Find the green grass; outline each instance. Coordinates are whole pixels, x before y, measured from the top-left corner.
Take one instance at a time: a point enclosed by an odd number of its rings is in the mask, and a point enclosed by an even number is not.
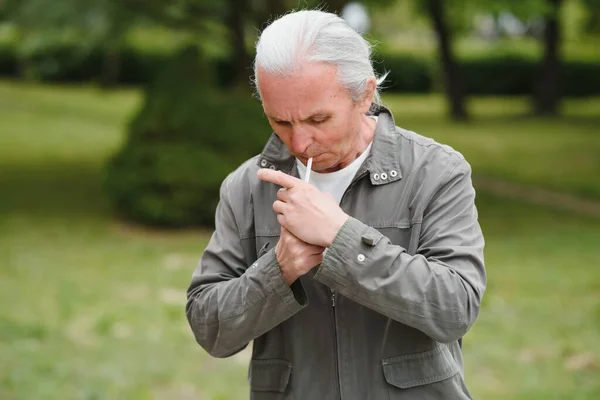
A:
[[[44,87],[0,82],[0,305],[0,399],[247,399],[246,354],[223,360],[210,359],[195,343],[184,317],[185,288],[210,233],[201,230],[172,232],[148,230],[125,225],[112,218],[101,187],[103,162],[122,142],[125,123],[140,102],[136,91],[104,93],[91,88]],[[486,258],[490,284],[478,322],[465,340],[466,380],[476,399],[594,399],[600,397],[600,251],[600,222],[576,217],[479,193],[478,204],[487,241]],[[521,155],[529,151],[540,160],[551,159],[535,147],[549,134],[553,146],[542,146],[547,151],[595,136],[591,116],[598,108],[598,101],[568,103],[568,119],[554,122],[505,117],[522,112],[523,102],[511,100],[480,100],[473,127],[445,124],[439,98],[412,97],[387,99],[397,109],[396,123],[455,143],[472,161],[477,172],[496,160],[489,155],[499,141],[500,152],[517,157],[512,161],[496,159],[498,174],[523,178],[519,173],[508,173],[534,164]],[[578,162],[599,143],[593,140],[573,151],[569,151],[532,177],[542,183],[570,168],[576,182],[581,174],[591,177],[600,172]],[[560,188],[571,188],[566,182],[558,181]],[[566,126],[568,135],[559,135]]]
[[[600,199],[600,98],[566,100],[564,106],[564,117],[560,119],[539,119],[526,116],[530,109],[528,99],[475,98],[470,101],[473,121],[467,124],[450,124],[442,117],[447,106],[441,97],[423,96],[387,96],[383,100],[395,113],[396,124],[452,146],[464,154],[473,167],[475,174],[574,193],[586,197]]]
[[[231,368],[231,362],[209,360],[194,342],[184,317],[185,290],[193,269],[208,238],[208,233],[199,231],[162,233],[131,228],[112,220],[101,187],[103,162],[122,142],[125,122],[139,102],[136,92],[104,93],[91,89],[63,88],[41,88],[36,86],[1,84],[0,89],[0,301],[3,306],[0,316],[0,399],[52,399],[241,398],[244,394],[245,367]]]

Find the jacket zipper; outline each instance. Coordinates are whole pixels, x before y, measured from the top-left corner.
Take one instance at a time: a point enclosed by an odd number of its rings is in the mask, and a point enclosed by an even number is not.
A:
[[[339,397],[340,400],[342,399],[342,391],[340,378],[339,367],[338,341],[337,326],[337,321],[335,305],[336,301],[336,292],[331,289],[332,308],[333,314],[334,336],[334,344],[335,364],[336,376],[338,385]]]
[[[339,399],[342,400],[342,390],[339,369],[338,339],[337,328],[336,303],[336,292],[330,288],[331,295],[333,315],[334,335],[334,346],[335,362],[336,376],[338,385]],[[358,181],[368,173],[368,170],[363,170],[359,175],[355,177],[351,183],[344,193],[340,201],[340,207],[346,195],[355,184]]]

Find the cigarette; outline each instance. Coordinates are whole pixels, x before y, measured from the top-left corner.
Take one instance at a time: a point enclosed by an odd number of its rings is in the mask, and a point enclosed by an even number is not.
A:
[[[305,177],[304,181],[307,182],[309,182],[311,172],[312,164],[312,158],[313,157],[309,158],[307,164]]]

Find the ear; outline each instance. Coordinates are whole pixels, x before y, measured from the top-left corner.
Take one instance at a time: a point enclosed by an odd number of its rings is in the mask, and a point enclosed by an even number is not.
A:
[[[372,104],[374,95],[376,90],[377,84],[375,77],[372,77],[367,80],[365,87],[365,91],[362,98],[357,105],[361,114],[366,114],[369,110]]]

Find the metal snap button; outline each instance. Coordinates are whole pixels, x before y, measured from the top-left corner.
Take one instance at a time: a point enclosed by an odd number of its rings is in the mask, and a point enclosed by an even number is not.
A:
[[[359,254],[357,257],[357,259],[359,262],[363,262],[365,260],[365,256],[363,254]]]
[[[384,180],[388,179],[387,178],[387,174],[386,173],[382,173],[381,175],[381,179]]]
[[[397,176],[397,171],[393,170],[390,171],[390,176],[393,178]]]
[[[271,165],[270,164],[269,169],[274,170],[276,169],[275,165]]]
[[[268,163],[267,160],[263,159],[260,161],[260,165],[263,167],[266,167]]]
[[[379,181],[379,174],[375,173],[373,176],[373,179],[377,181],[378,179]]]

